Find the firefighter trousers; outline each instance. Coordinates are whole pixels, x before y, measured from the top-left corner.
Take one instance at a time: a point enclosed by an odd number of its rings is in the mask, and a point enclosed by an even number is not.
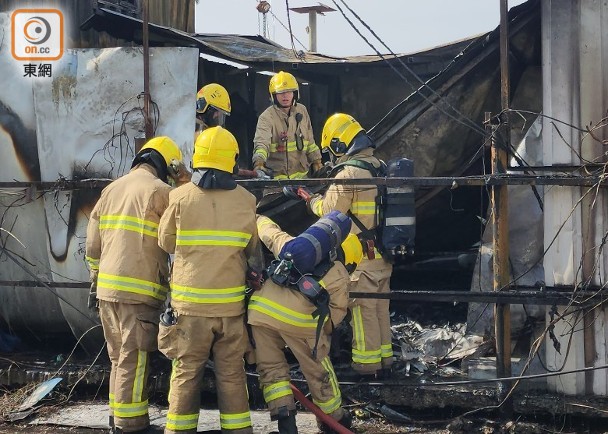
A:
[[[125,433],[144,429],[149,426],[147,379],[149,372],[149,353],[157,349],[158,320],[159,312],[157,308],[144,304],[131,304],[99,300],[99,312],[111,365],[111,369],[109,385],[109,413],[114,419],[115,426],[122,429]]]
[[[390,368],[393,362],[392,339],[390,324],[389,299],[353,299],[348,306],[351,312],[352,342],[352,366],[354,370],[362,374],[373,374],[383,368]],[[362,270],[349,291],[386,293],[390,292],[390,271],[380,270]]]
[[[260,385],[272,419],[276,419],[280,407],[286,407],[290,411],[296,411],[295,403],[290,384],[290,376],[289,367],[283,351],[286,344],[299,362],[301,371],[305,377],[314,403],[325,413],[339,421],[344,415],[345,411],[341,406],[342,402],[340,389],[332,364],[328,355],[330,346],[329,338],[325,333],[321,333],[317,349],[317,359],[311,357],[315,342],[315,338],[306,338],[293,336],[277,330],[262,326],[251,326],[252,332],[255,343],[257,370],[260,376]]]
[[[243,315],[232,317],[207,317],[177,314],[177,324],[168,326],[160,325],[159,350],[172,360],[172,370],[168,400],[169,404],[165,433],[175,434],[196,433],[200,409],[200,393],[205,365],[212,355],[213,357],[220,416],[220,425],[223,433],[252,433],[246,378],[243,358],[249,342]]]

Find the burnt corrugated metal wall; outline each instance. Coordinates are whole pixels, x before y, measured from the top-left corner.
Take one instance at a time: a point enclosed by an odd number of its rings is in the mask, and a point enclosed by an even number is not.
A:
[[[194,18],[195,0],[175,0],[171,1],[163,0],[149,0],[150,21],[161,25],[170,27],[190,33],[194,33]]]

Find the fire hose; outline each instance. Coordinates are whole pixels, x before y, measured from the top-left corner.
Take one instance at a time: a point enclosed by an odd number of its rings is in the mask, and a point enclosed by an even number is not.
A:
[[[338,434],[354,434],[353,432],[342,425],[337,421],[330,416],[331,415],[326,414],[317,406],[307,398],[305,396],[297,387],[290,383],[290,385],[296,399],[305,407],[313,413],[323,422],[327,425]]]

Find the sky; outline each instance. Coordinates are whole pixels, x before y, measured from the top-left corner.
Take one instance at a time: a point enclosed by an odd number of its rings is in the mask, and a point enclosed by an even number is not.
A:
[[[357,13],[394,53],[412,53],[481,34],[496,29],[500,20],[500,0],[334,0],[368,39],[382,53],[388,52],[345,7],[344,3]],[[196,33],[210,33],[252,35],[263,34],[262,16],[256,9],[259,0],[199,0],[196,7],[195,28]],[[341,56],[375,54],[374,49],[367,44],[348,23],[332,0],[320,0],[324,4],[337,10],[317,17],[317,51],[323,54]],[[291,47],[286,2],[290,8],[317,5],[317,0],[270,0],[272,13],[267,13],[268,33],[270,39],[286,47]],[[307,50],[309,46],[307,30],[308,14],[289,13],[296,50]],[[525,0],[508,0],[509,9],[526,1]]]

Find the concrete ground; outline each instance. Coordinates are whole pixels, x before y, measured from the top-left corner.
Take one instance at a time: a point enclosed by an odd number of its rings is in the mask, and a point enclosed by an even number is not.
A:
[[[28,423],[32,429],[41,429],[45,426],[57,426],[99,429],[108,430],[108,405],[96,403],[81,403],[76,405],[50,409]],[[252,411],[251,416],[255,433],[268,433],[276,429],[276,422],[271,422],[269,413],[265,411]],[[201,409],[199,419],[198,432],[220,430],[218,410],[209,410]],[[316,418],[310,413],[300,412],[297,416],[297,423],[300,433],[313,433],[317,431]],[[151,425],[161,428],[165,426],[167,409],[152,405],[150,409]]]
[[[32,433],[43,434],[57,434],[61,433],[82,434],[95,434],[108,433],[108,409],[107,405],[92,400],[91,402],[79,402],[73,405],[50,406],[39,408],[36,414],[30,418],[10,423],[0,424],[0,434]],[[354,423],[353,432],[358,434],[369,433],[380,433],[447,434],[446,429],[435,429],[428,427],[417,427],[401,425],[395,425],[377,420],[370,419],[364,421],[355,419]],[[201,409],[197,431],[201,433],[220,433],[219,414],[217,410]],[[251,411],[254,433],[267,434],[277,430],[276,422],[271,422],[268,411]],[[318,432],[315,416],[311,413],[300,411],[296,417],[299,434],[313,434]],[[157,433],[161,433],[165,423],[167,409],[151,404],[150,409],[151,423]]]

